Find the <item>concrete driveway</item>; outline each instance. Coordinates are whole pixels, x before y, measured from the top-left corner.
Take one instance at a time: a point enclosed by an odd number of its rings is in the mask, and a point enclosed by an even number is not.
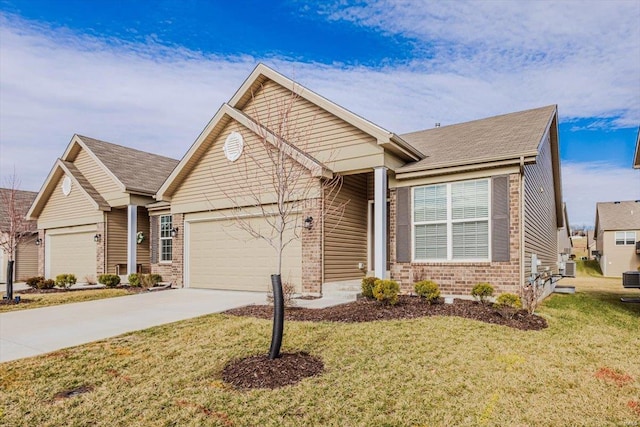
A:
[[[190,289],[173,289],[121,297],[10,312],[0,314],[0,362],[4,362],[42,354],[67,347],[78,345],[119,335],[124,333],[191,318],[250,304],[264,304],[267,298],[265,293]]]

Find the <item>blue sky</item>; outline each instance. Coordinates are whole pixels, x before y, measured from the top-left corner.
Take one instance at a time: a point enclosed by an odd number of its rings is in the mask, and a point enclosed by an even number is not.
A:
[[[263,62],[331,100],[398,134],[432,127],[435,121],[445,125],[552,104],[559,106],[564,195],[572,224],[593,224],[596,201],[640,199],[640,172],[630,168],[640,117],[640,1],[580,2],[563,1],[510,2],[389,0],[308,2],[302,1],[37,1],[0,0],[0,175],[5,179],[15,168],[24,189],[38,190],[56,158],[60,157],[74,132],[180,159],[221,104],[229,99],[258,62]]]

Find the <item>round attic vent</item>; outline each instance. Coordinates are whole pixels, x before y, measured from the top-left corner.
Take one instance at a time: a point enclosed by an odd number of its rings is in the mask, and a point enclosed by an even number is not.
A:
[[[66,196],[68,196],[70,194],[72,185],[72,182],[69,176],[65,176],[65,177],[62,182],[62,193]]]
[[[234,131],[229,134],[225,141],[224,147],[223,147],[226,158],[232,162],[238,159],[242,153],[243,149],[244,143],[242,136],[240,133]]]

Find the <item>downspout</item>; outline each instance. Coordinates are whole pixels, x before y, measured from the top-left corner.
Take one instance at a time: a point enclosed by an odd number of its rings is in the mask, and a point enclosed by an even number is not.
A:
[[[519,186],[520,208],[520,278],[520,282],[519,287],[523,286],[525,282],[525,236],[524,237],[525,229],[525,206],[524,183],[525,178],[524,169],[524,156],[520,156],[520,165],[519,169],[520,173]]]

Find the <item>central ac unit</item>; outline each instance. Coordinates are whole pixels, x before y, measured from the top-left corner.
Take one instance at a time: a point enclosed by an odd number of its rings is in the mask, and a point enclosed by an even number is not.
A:
[[[565,269],[564,276],[569,277],[575,277],[576,265],[577,264],[573,261],[567,261],[565,265]]]

